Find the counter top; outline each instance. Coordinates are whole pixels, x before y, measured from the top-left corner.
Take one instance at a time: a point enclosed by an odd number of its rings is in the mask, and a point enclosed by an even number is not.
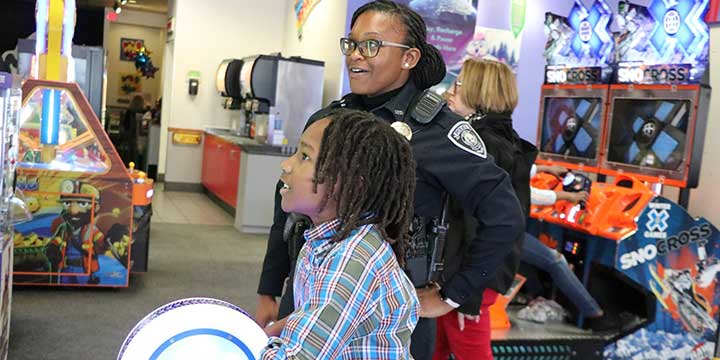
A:
[[[205,132],[218,137],[226,141],[236,145],[239,145],[243,151],[249,154],[279,156],[288,157],[295,152],[295,148],[287,146],[275,146],[261,143],[253,139],[241,136],[234,130],[218,128],[205,128]]]

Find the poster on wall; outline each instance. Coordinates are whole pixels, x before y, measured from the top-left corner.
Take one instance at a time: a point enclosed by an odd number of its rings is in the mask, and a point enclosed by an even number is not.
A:
[[[470,58],[488,58],[502,62],[510,66],[514,72],[517,72],[521,42],[519,37],[516,38],[512,31],[476,26],[474,35],[470,42],[465,46],[465,57],[459,63],[453,64],[448,64],[448,68],[459,71],[464,60]]]
[[[140,92],[142,89],[141,77],[135,72],[129,73],[120,73],[120,86],[119,93],[124,95],[128,95],[134,93]]]
[[[461,1],[409,0],[398,1],[405,4],[420,14],[426,22],[428,41],[439,49],[447,66],[447,76],[436,88],[441,91],[449,86],[457,77],[464,61],[470,58],[489,58],[506,63],[516,72],[518,68],[520,53],[521,39],[520,34],[524,26],[525,2],[520,0],[513,1],[512,13],[506,29],[478,26],[478,0]]]
[[[294,10],[296,15],[296,29],[299,41],[302,39],[302,29],[310,14],[314,8],[321,0],[295,0]]]
[[[426,22],[428,41],[439,49],[450,71],[457,70],[466,56],[466,48],[473,38],[476,25],[478,0],[466,1],[407,0],[406,0],[397,2],[403,3],[420,14]]]
[[[708,24],[711,24],[716,23],[714,24],[720,23],[720,0],[710,0],[709,9],[705,19]]]
[[[144,40],[140,39],[121,38],[120,51],[120,61],[134,61],[135,59],[136,53],[140,50],[144,48]]]

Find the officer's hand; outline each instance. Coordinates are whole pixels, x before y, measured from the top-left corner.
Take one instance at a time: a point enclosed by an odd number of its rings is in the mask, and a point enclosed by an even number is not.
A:
[[[276,302],[275,297],[267,295],[259,295],[256,310],[255,320],[260,327],[264,328],[272,321],[278,320],[277,319],[279,304]]]
[[[460,312],[457,312],[458,322],[459,327],[460,331],[463,331],[465,327],[465,322],[466,320],[471,321],[475,321],[473,322],[479,323],[480,317],[480,315],[476,315],[464,314]]]
[[[425,288],[416,289],[417,295],[420,301],[420,312],[418,316],[428,318],[435,318],[444,315],[453,310],[453,307],[443,301],[439,293],[439,288],[435,286],[430,286]]]

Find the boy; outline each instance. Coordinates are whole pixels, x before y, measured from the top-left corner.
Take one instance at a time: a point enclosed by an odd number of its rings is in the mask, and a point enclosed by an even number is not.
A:
[[[265,330],[272,339],[262,355],[263,359],[287,358],[308,359],[409,359],[410,336],[418,320],[419,303],[413,286],[401,268],[408,245],[415,181],[415,165],[410,144],[388,125],[378,120],[370,113],[341,109],[312,124],[303,134],[296,154],[282,163],[282,207],[284,211],[300,213],[310,217],[315,227],[305,232],[306,241],[299,255],[294,282],[295,312]]]

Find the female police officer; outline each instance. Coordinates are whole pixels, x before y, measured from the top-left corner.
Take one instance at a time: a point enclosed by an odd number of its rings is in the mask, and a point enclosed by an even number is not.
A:
[[[445,65],[437,49],[426,42],[426,27],[422,18],[408,7],[386,0],[377,0],[361,7],[353,14],[350,35],[340,41],[346,64],[352,92],[312,116],[307,124],[322,118],[332,110],[339,107],[366,110],[404,130],[410,139],[417,168],[417,179],[414,211],[416,216],[428,219],[439,217],[443,208],[443,198],[446,193],[459,201],[469,214],[473,214],[479,221],[477,236],[462,259],[446,259],[462,262],[461,268],[450,278],[444,279],[441,290],[436,287],[418,288],[418,295],[421,301],[421,318],[412,336],[411,353],[417,359],[430,359],[434,349],[435,323],[433,318],[444,315],[484,289],[503,259],[511,251],[513,240],[524,234],[524,220],[520,206],[511,186],[508,176],[489,159],[482,141],[469,124],[453,113],[431,93],[422,91],[442,81],[445,73]],[[278,316],[275,298],[281,294],[284,280],[290,272],[292,259],[283,236],[286,218],[279,205],[279,196],[276,191],[275,214],[258,290],[259,298],[256,320],[262,327]],[[284,317],[292,311],[292,300],[283,300],[279,316]]]

